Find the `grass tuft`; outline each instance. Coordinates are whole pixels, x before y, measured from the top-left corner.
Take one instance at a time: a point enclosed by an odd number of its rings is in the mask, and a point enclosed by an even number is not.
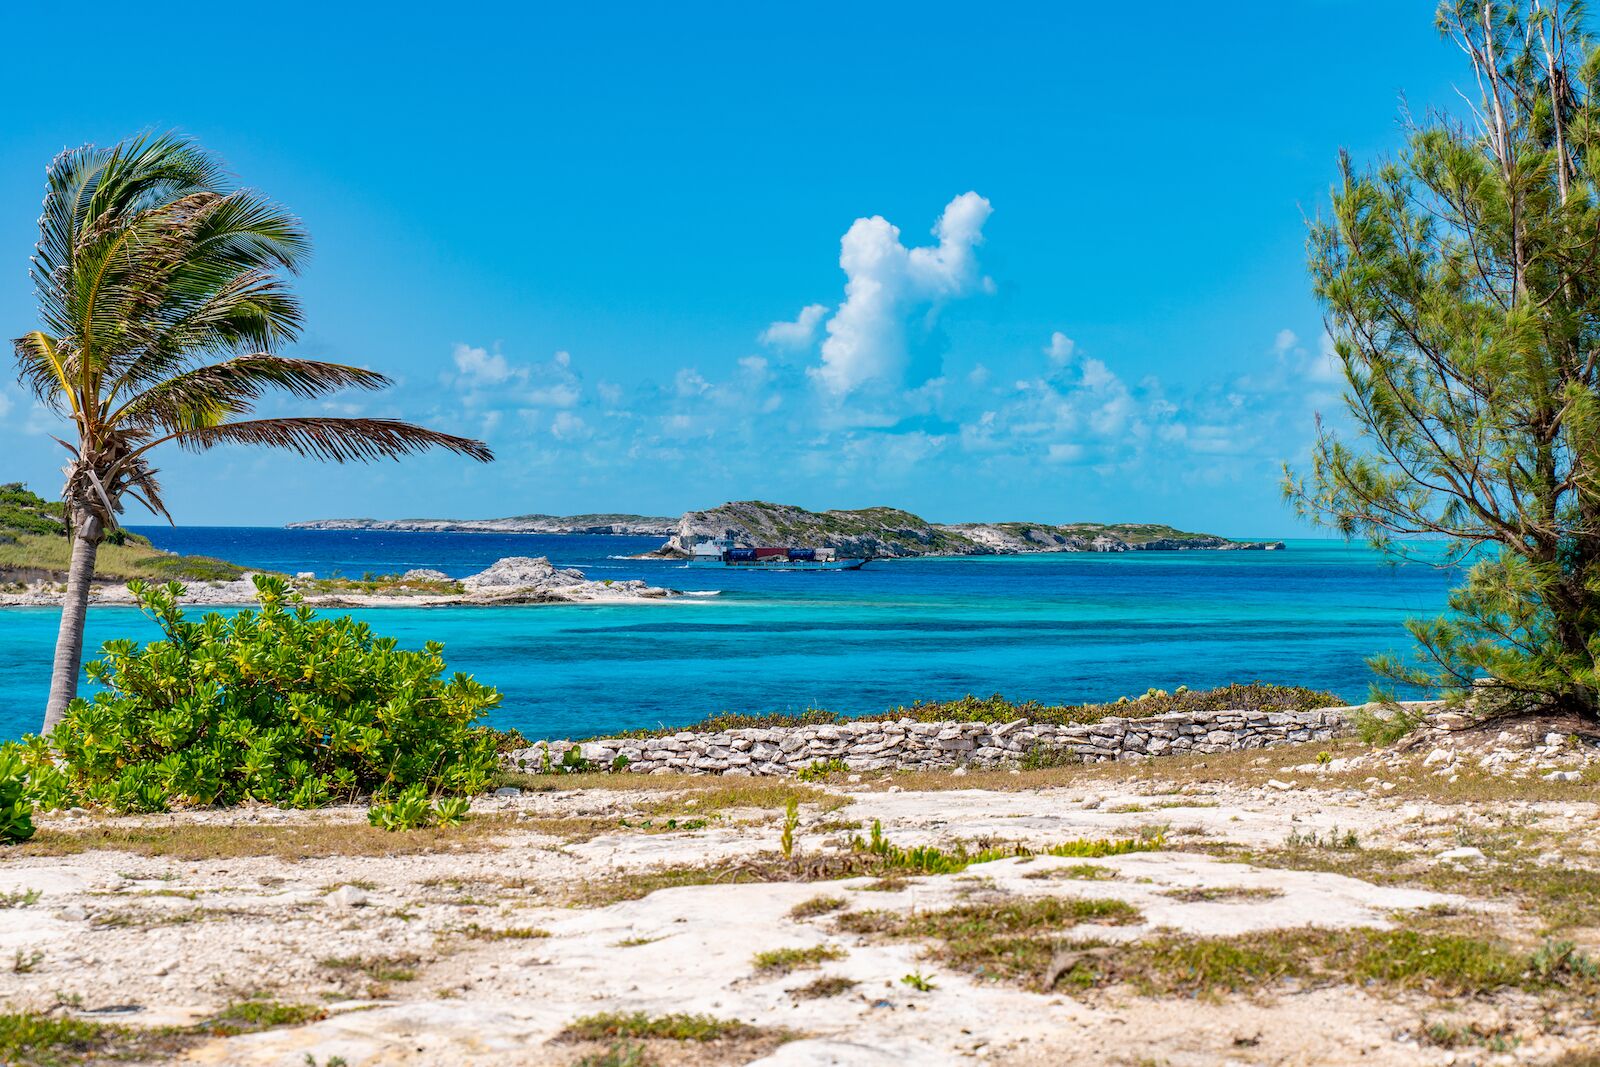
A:
[[[789,947],[756,953],[753,963],[758,972],[766,974],[788,974],[797,969],[820,967],[822,963],[842,959],[847,954],[841,949],[827,944],[800,948]]]
[[[653,1016],[645,1012],[625,1013],[610,1012],[581,1017],[569,1025],[560,1035],[560,1039],[601,1041],[623,1039],[656,1039],[704,1042],[757,1036],[762,1031],[741,1022],[721,1019],[705,1014],[672,1014]]]

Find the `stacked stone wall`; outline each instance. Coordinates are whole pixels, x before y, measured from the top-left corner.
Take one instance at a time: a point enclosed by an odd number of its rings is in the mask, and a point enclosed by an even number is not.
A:
[[[1055,725],[1020,719],[1007,722],[919,722],[908,719],[737,729],[706,733],[687,731],[651,738],[605,738],[582,742],[552,741],[510,754],[506,760],[513,769],[536,772],[560,763],[574,747],[596,769],[624,769],[630,773],[674,772],[765,776],[790,775],[820,762],[840,760],[853,770],[925,769],[1016,764],[1031,754],[1047,753],[1091,762],[1148,758],[1170,753],[1232,751],[1333,738],[1346,731],[1350,708],[1329,708],[1306,711],[1261,711],[1177,712],[1142,718],[1113,717],[1088,725]]]

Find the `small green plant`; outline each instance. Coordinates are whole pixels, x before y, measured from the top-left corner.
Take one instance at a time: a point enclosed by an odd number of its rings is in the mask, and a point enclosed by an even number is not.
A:
[[[433,813],[437,825],[446,827],[458,825],[465,820],[471,805],[470,797],[443,797],[434,802]]]
[[[847,772],[850,768],[843,758],[834,757],[828,759],[818,760],[803,768],[798,773],[797,778],[803,782],[816,782],[826,780],[830,775]]]
[[[252,999],[229,1005],[202,1024],[208,1032],[221,1035],[241,1034],[279,1027],[299,1025],[326,1017],[326,1012],[313,1006],[262,999]]]
[[[1027,749],[1019,761],[1019,767],[1023,770],[1044,770],[1080,764],[1083,759],[1068,747],[1037,742]]]
[[[432,809],[425,789],[420,783],[406,788],[391,802],[374,804],[369,808],[368,817],[370,825],[392,832],[417,829],[427,826],[432,815]]]
[[[44,953],[40,951],[34,951],[27,953],[18,948],[14,954],[12,973],[17,974],[25,974],[32,973],[44,959]]]
[[[784,819],[780,842],[780,849],[785,858],[792,858],[795,844],[795,833],[799,820],[799,806],[797,797],[791,796],[786,802]]]
[[[799,920],[812,918],[843,909],[848,906],[848,902],[843,898],[835,896],[816,896],[795,906],[789,913],[790,917]]]
[[[619,1041],[612,1043],[606,1051],[584,1055],[576,1062],[575,1067],[652,1067],[652,1062],[647,1058],[645,1046],[636,1043]]]
[[[900,982],[920,992],[929,992],[935,989],[936,985],[919,971],[904,975]]]
[[[42,896],[42,892],[37,889],[28,889],[12,893],[0,893],[0,909],[5,909],[30,906],[38,902]]]
[[[1322,750],[1317,753],[1316,760],[1317,764],[1325,766],[1332,762],[1333,756],[1328,750]]]
[[[857,986],[858,982],[841,976],[826,975],[819,977],[804,985],[788,990],[789,994],[796,999],[801,1000],[826,998],[842,994]]]
[[[1315,830],[1303,833],[1296,829],[1290,831],[1284,842],[1286,848],[1295,849],[1311,848],[1338,851],[1358,851],[1361,847],[1358,835],[1352,830],[1341,833],[1336,825],[1327,834],[1319,836]]]
[[[21,747],[11,744],[0,746],[0,843],[7,844],[25,841],[33,837],[35,830],[32,818],[34,806],[28,787],[28,773]]]
[[[407,788],[390,802],[372,804],[367,812],[370,825],[392,832],[418,829],[435,825],[442,827],[456,826],[464,821],[470,809],[471,801],[466,797],[441,797],[431,803],[421,783]]]
[[[1534,975],[1542,980],[1553,983],[1571,977],[1593,982],[1600,977],[1600,966],[1590,957],[1578,950],[1572,941],[1547,940],[1530,958],[1530,966]]]
[[[787,974],[797,969],[818,967],[824,962],[842,959],[845,955],[844,950],[828,945],[817,945],[803,948],[784,948],[760,952],[753,958],[753,964],[759,972],[766,973]]]

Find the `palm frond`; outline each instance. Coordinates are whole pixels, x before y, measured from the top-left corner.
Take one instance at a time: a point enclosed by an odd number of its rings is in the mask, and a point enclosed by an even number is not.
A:
[[[285,449],[307,457],[336,462],[370,462],[439,448],[483,462],[492,461],[493,453],[483,442],[431,430],[398,420],[353,418],[293,417],[232,422],[173,433],[170,438],[189,450],[202,451],[224,444],[238,444]]]
[[[129,400],[120,410],[109,415],[107,422],[133,427],[158,426],[171,431],[216,423],[217,419],[205,417],[210,413],[225,414],[247,410],[269,390],[281,390],[303,399],[327,395],[347,388],[378,389],[389,385],[389,379],[380,373],[352,366],[254,353],[184,373],[160,382]]]
[[[40,402],[58,409],[78,411],[78,397],[72,386],[71,377],[59,343],[41,331],[34,331],[13,341],[20,378],[30,389]]]

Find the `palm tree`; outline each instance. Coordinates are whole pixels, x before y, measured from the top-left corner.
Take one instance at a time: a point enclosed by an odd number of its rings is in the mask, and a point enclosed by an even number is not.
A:
[[[276,355],[299,334],[302,313],[285,280],[308,254],[308,238],[296,219],[253,191],[231,188],[217,159],[187,138],[169,134],[140,136],[109,148],[87,146],[62,153],[48,167],[40,234],[31,269],[42,327],[13,342],[21,379],[43,403],[71,422],[71,430],[57,440],[70,454],[63,493],[71,544],[70,567],[43,730],[51,730],[77,693],[88,594],[100,541],[115,527],[128,497],[170,521],[150,453],[168,442],[198,452],[223,444],[262,445],[334,462],[375,460],[439,447],[484,462],[493,458],[485,444],[389,419],[298,417],[247,418],[263,395],[275,389],[306,399],[348,388],[381,389],[389,379],[368,369]]]

